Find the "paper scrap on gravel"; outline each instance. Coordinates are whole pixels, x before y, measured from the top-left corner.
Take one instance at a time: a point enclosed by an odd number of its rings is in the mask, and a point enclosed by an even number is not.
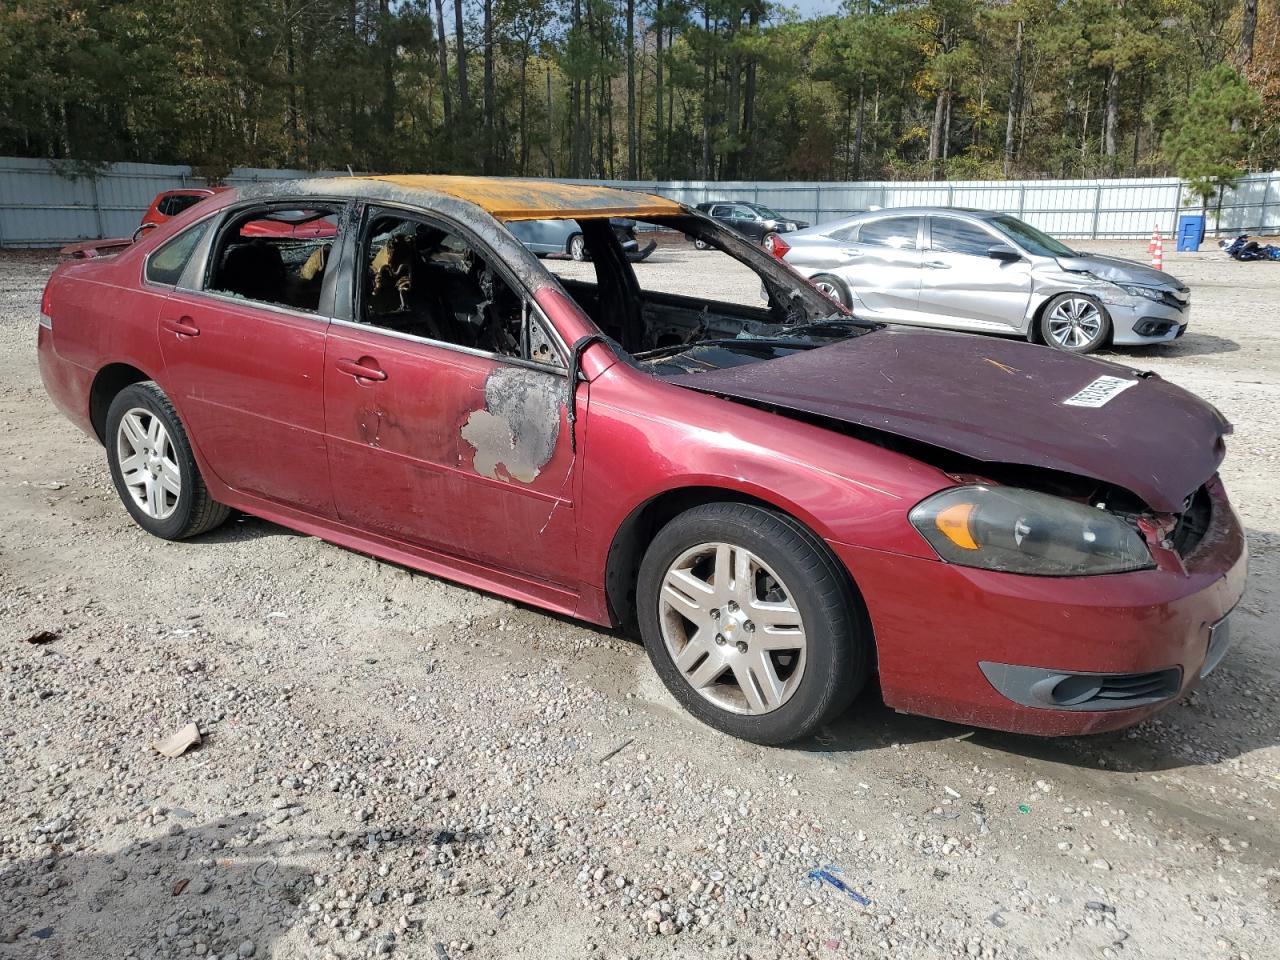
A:
[[[180,756],[190,748],[201,744],[202,740],[201,735],[195,723],[189,723],[168,737],[153,744],[153,749],[168,758],[176,758]]]

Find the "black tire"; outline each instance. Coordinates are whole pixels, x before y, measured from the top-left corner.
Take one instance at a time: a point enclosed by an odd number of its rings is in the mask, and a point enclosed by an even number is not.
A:
[[[194,458],[185,429],[169,398],[153,381],[143,381],[127,386],[114,397],[107,412],[105,438],[108,461],[114,485],[126,509],[138,525],[153,535],[166,540],[179,540],[205,533],[223,523],[229,515],[229,508],[212,499]],[[160,422],[168,436],[180,479],[178,496],[171,513],[161,518],[151,516],[137,503],[125,482],[121,466],[121,423],[127,414],[136,410],[145,411]]]
[[[1091,353],[1106,344],[1111,336],[1112,322],[1105,306],[1093,296],[1077,292],[1067,292],[1051,298],[1041,312],[1038,324],[1039,337],[1044,344],[1056,349],[1079,354]],[[1096,313],[1098,322],[1096,331],[1083,340],[1075,340],[1061,335],[1061,328],[1054,330],[1054,324],[1062,322],[1055,317],[1055,311],[1069,303],[1088,304]]]
[[[704,240],[700,238],[694,238],[694,245],[697,250],[704,251],[710,248],[710,245]]]
[[[656,672],[683,707],[706,724],[738,738],[766,745],[780,745],[802,738],[844,712],[862,688],[870,671],[872,641],[867,617],[842,567],[822,542],[793,518],[749,503],[719,502],[696,506],[672,519],[652,540],[641,563],[637,588],[638,620],[645,645]],[[660,600],[663,583],[671,566],[691,549],[710,543],[727,543],[750,551],[778,575],[803,621],[806,640],[804,668],[790,697],[768,712],[749,714],[722,708],[695,690],[676,666],[664,640]]]
[[[575,261],[580,262],[585,262],[588,258],[585,245],[585,237],[580,233],[575,233],[568,239],[566,251],[569,256]]]
[[[830,274],[819,274],[810,278],[810,283],[819,288],[823,293],[847,308],[852,307],[852,298],[846,285],[840,278]],[[822,289],[824,285],[829,286],[829,290]]]

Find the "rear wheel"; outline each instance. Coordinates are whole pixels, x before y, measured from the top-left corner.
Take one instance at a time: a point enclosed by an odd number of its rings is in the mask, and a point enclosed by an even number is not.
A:
[[[1088,353],[1097,349],[1107,341],[1111,330],[1111,320],[1104,306],[1088,295],[1077,293],[1065,293],[1054,297],[1046,306],[1041,316],[1040,331],[1045,343],[1061,350],[1077,353]]]
[[[184,428],[167,395],[151,380],[128,385],[114,398],[108,410],[105,436],[108,460],[113,482],[128,512],[144,530],[162,539],[177,540],[207,532],[222,523],[230,513],[227,507],[212,500],[195,461]]]
[[[694,238],[694,245],[697,250],[705,250],[709,249],[709,244],[704,240],[700,238]]]
[[[715,503],[698,506],[676,517],[656,535],[641,564],[637,595],[642,636],[654,667],[676,699],[703,722],[732,735],[762,744],[781,744],[803,737],[843,712],[866,681],[871,646],[846,577],[824,545],[789,517],[751,504]]]
[[[831,299],[847,308],[851,306],[851,298],[843,281],[832,275],[826,274],[817,274],[809,280],[818,290]]]
[[[583,262],[587,260],[585,240],[582,234],[574,234],[570,239],[568,245],[568,252],[570,256],[574,261]]]

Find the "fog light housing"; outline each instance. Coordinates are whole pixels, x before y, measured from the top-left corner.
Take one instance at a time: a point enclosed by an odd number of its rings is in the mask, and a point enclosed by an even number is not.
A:
[[[1135,334],[1146,337],[1161,336],[1165,335],[1174,327],[1174,321],[1148,318],[1140,321],[1133,326]]]

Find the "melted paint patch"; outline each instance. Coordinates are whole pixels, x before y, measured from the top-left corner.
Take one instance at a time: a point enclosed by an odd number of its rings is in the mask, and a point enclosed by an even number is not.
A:
[[[531,483],[554,455],[560,427],[562,393],[560,377],[518,367],[503,367],[495,370],[485,382],[485,409],[473,411],[461,429],[461,435],[475,450],[473,464],[476,471],[486,477]]]

